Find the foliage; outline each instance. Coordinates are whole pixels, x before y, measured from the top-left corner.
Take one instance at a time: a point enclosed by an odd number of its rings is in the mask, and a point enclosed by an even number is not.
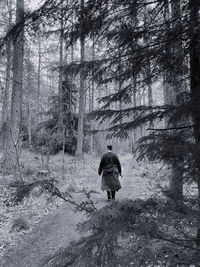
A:
[[[62,197],[60,198],[64,197],[64,194],[62,195],[59,191],[54,185],[55,182],[57,182],[53,179],[47,179],[43,180],[39,180],[31,183],[28,183],[24,181],[16,181],[11,183],[10,186],[11,187],[15,188],[15,190],[12,197],[12,202],[16,204],[22,202],[25,197],[29,197],[32,191],[37,187],[41,190],[39,190],[39,195],[45,192],[47,192],[51,194],[53,196]],[[68,194],[66,195],[70,197],[70,195]]]
[[[145,158],[152,162],[154,161],[158,162],[161,161],[167,164],[173,164],[180,165],[182,162],[182,168],[184,175],[185,179],[192,181],[193,180],[197,181],[198,175],[196,169],[196,160],[200,157],[200,153],[199,146],[195,144],[194,140],[195,139],[191,138],[192,134],[192,130],[184,129],[178,130],[170,130],[164,133],[161,131],[154,133],[149,134],[149,135],[142,138],[138,141],[138,146],[137,150],[139,153],[138,160]]]
[[[67,80],[63,81],[61,94],[55,95],[49,99],[50,103],[50,107],[48,111],[43,114],[46,115],[47,119],[39,124],[37,131],[36,130],[34,141],[35,139],[34,145],[35,149],[40,151],[41,153],[50,154],[55,154],[59,152],[63,147],[64,142],[65,151],[73,155],[75,154],[76,146],[76,141],[77,121],[77,115],[73,112],[73,108],[76,100],[74,95],[77,91],[73,90],[73,85]]]
[[[152,3],[145,0],[123,1],[93,1],[87,0],[85,4],[82,16],[80,14],[80,6],[75,10],[80,16],[76,18],[72,28],[67,32],[69,37],[69,44],[76,44],[83,30],[85,37],[96,39],[95,45],[99,48],[103,47],[98,60],[90,60],[84,63],[85,73],[91,73],[97,84],[102,88],[112,86],[114,90],[108,95],[102,97],[99,101],[101,108],[92,112],[90,118],[98,120],[101,124],[105,120],[109,122],[107,137],[111,138],[115,137],[123,139],[129,138],[136,129],[142,126],[159,124],[161,129],[172,125],[179,127],[186,127],[185,133],[175,129],[157,134],[151,134],[140,141],[138,152],[140,152],[139,159],[146,157],[168,163],[174,162],[174,157],[183,159],[185,166],[192,166],[198,153],[194,147],[194,140],[192,140],[192,115],[195,111],[189,90],[188,77],[190,73],[190,67],[188,63],[188,58],[190,54],[190,45],[191,36],[189,32],[193,29],[190,18],[190,10],[189,1],[174,1],[173,8],[180,11],[176,13],[171,12],[167,17],[166,12],[170,4],[165,0]],[[142,98],[142,94],[146,94],[149,87],[162,80],[166,86],[179,90],[171,105],[142,104],[136,99]],[[66,70],[76,74],[83,68],[83,64],[78,62],[66,65]],[[194,159],[190,161],[184,152],[184,148],[191,149],[194,153],[188,153]],[[180,54],[176,49],[183,37]],[[157,89],[163,92],[163,85]],[[179,147],[174,145],[178,139]]]
[[[15,189],[12,196],[11,202],[15,205],[20,204],[24,199],[25,198],[29,197],[32,191],[36,188],[38,189],[37,193],[37,197],[44,193],[47,193],[52,198],[59,198],[66,202],[71,204],[75,207],[75,211],[84,211],[90,214],[94,213],[97,210],[91,198],[92,194],[98,194],[98,192],[92,190],[88,191],[84,188],[80,191],[74,193],[78,194],[82,194],[82,200],[79,204],[75,201],[74,201],[71,195],[68,191],[62,192],[59,189],[56,185],[57,180],[53,179],[46,179],[42,180],[38,180],[33,182],[17,181],[11,183],[10,186],[11,187]]]
[[[65,6],[63,0],[58,1],[46,1],[38,11],[25,16],[26,26],[35,31],[41,27],[38,25],[47,21],[49,26],[59,21],[60,15],[64,13],[66,22],[73,15],[74,20],[65,26],[66,46],[75,45],[81,36],[95,40],[101,50],[100,59],[84,63],[74,62],[66,66],[65,70],[77,74],[84,66],[86,75],[92,72],[93,79],[102,88],[112,85],[116,91],[100,99],[101,109],[90,114],[93,119],[109,121],[109,137],[129,138],[129,133],[142,125],[160,125],[161,129],[157,129],[139,141],[139,159],[147,158],[152,161],[161,161],[168,164],[179,165],[186,179],[199,181],[199,136],[193,134],[199,131],[199,117],[194,120],[199,113],[199,83],[195,88],[198,92],[196,100],[192,94],[193,84],[188,82],[188,77],[195,73],[189,59],[195,50],[194,43],[199,50],[199,36],[197,32],[200,25],[199,17],[194,14],[199,12],[198,0],[196,11],[191,8],[193,0],[175,1],[150,1],[142,0],[124,1],[87,0],[83,10],[78,1],[68,2]],[[95,264],[99,266],[127,266],[131,263],[135,266],[151,266],[160,265],[167,266],[185,264],[199,264],[199,248],[194,237],[197,226],[197,203],[185,200],[182,212],[176,210],[163,200],[150,199],[146,200],[127,201],[101,209],[93,214],[86,223],[82,224],[81,231],[90,233],[52,260],[54,266],[91,266]],[[71,113],[68,102],[70,89],[68,80],[62,89],[62,98],[59,94],[51,99],[51,109],[47,112],[48,120],[41,124],[37,134],[37,149],[43,146],[45,153],[54,153],[60,149],[63,142],[69,145],[67,138],[75,135],[77,129],[76,122],[76,115]],[[141,100],[142,91],[147,91],[150,85],[162,80],[166,87],[186,92],[176,95],[171,106],[165,105],[144,105],[136,103],[137,96]],[[14,25],[2,42],[10,35],[15,39],[21,25]],[[31,186],[22,188],[24,195],[28,194]],[[119,104],[120,108],[113,108],[114,103]],[[167,14],[169,8],[172,14]],[[172,8],[176,5],[176,12]],[[129,240],[131,234],[133,241]],[[161,92],[164,88],[160,86]]]
[[[197,223],[197,206],[195,200],[191,200],[185,199],[185,204],[181,211],[177,211],[172,204],[167,202],[163,199],[150,198],[146,200],[125,200],[122,202],[116,202],[97,211],[90,215],[88,220],[78,226],[80,232],[86,234],[86,236],[77,241],[72,243],[67,249],[63,249],[59,251],[49,259],[47,266],[58,266],[62,267],[67,266],[148,266],[165,266],[199,264],[199,249],[196,245],[195,234],[195,228]]]
[[[73,85],[67,80],[63,81],[62,88],[62,95],[59,94],[51,97],[50,100],[50,109],[44,114],[49,118],[45,121],[40,124],[37,131],[36,136],[36,141],[35,148],[41,150],[41,146],[42,147],[51,154],[55,154],[62,150],[64,141],[65,152],[75,155],[77,140],[76,136],[78,125],[78,117],[73,109],[76,102],[75,93],[76,95],[76,90],[73,90]],[[88,152],[89,148],[88,141],[85,136],[83,146],[83,151]],[[84,123],[84,132],[86,136],[88,129],[88,122],[85,118]]]

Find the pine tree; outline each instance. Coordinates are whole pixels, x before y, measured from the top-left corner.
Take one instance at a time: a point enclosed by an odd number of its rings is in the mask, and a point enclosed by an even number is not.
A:
[[[173,2],[170,7],[169,1],[165,1],[165,5],[164,9],[165,16],[166,30],[170,31],[174,31],[174,35],[178,31],[177,38],[174,36],[172,40],[168,40],[166,44],[166,54],[169,59],[169,64],[170,68],[166,70],[165,82],[164,86],[165,90],[164,100],[166,105],[174,105],[176,106],[180,104],[182,94],[185,90],[183,80],[183,65],[182,46],[181,33],[178,32],[182,29],[181,21],[181,17],[180,2],[178,1]],[[175,160],[171,167],[170,188],[170,193],[174,200],[178,199],[180,201],[183,197],[183,168],[182,164],[183,160]],[[171,124],[166,120],[166,127],[170,127],[174,128],[181,124],[181,121],[177,122],[177,121]],[[169,13],[171,9],[171,14]]]
[[[7,62],[6,63],[6,80],[4,92],[3,97],[2,117],[2,122],[3,142],[3,150],[7,151],[6,150],[5,143],[6,138],[6,134],[7,134],[9,130],[7,129],[9,126],[8,124],[9,120],[10,108],[9,94],[10,90],[11,74],[12,54],[12,42],[11,37],[9,37],[6,43]],[[8,23],[9,27],[11,27],[13,14],[12,13],[12,2],[10,1],[7,2],[8,14]]]
[[[78,124],[77,143],[77,155],[82,156],[83,150],[83,129],[84,109],[85,90],[84,81],[85,78],[84,67],[82,66],[80,73],[80,79],[79,98],[79,111]],[[81,18],[80,19],[81,23],[81,27],[80,44],[81,53],[80,57],[81,57],[80,61],[83,65],[85,59],[85,36],[84,27],[85,15],[84,4],[84,0],[81,0],[81,4],[80,2],[81,8],[81,15],[80,13]]]
[[[23,67],[24,43],[24,28],[23,24],[24,20],[24,0],[18,0],[16,4],[16,24],[20,24],[20,26],[15,33],[14,45],[13,66],[13,79],[12,96],[11,107],[10,124],[7,130],[7,134],[9,137],[6,144],[7,151],[5,151],[4,159],[5,163],[5,169],[9,170],[12,169],[16,169],[20,170],[19,165],[19,153],[20,131],[21,114],[22,96],[22,89]]]
[[[108,128],[109,137],[128,138],[137,128],[155,125],[149,134],[142,137],[139,143],[139,159],[147,158],[151,161],[158,161],[172,165],[172,178],[171,195],[178,195],[182,198],[181,209],[175,209],[172,202],[166,203],[165,198],[129,201],[103,208],[91,214],[87,222],[81,225],[81,229],[89,234],[68,248],[62,256],[63,265],[90,266],[94,263],[98,266],[127,266],[131,264],[135,266],[155,266],[161,264],[165,266],[199,264],[200,223],[199,212],[199,199],[188,199],[182,196],[183,176],[185,181],[196,181],[200,193],[199,146],[200,137],[199,124],[200,117],[199,110],[200,71],[199,44],[199,2],[194,0],[184,1],[177,0],[171,1],[164,0],[152,2],[140,0],[127,1],[81,0],[81,8],[79,0],[70,6],[79,15],[74,18],[73,27],[67,27],[69,46],[75,47],[77,40],[81,40],[81,60],[80,64],[73,63],[65,68],[80,74],[78,153],[82,154],[83,120],[83,111],[85,94],[84,81],[86,73],[92,73],[94,81],[107,95],[102,97],[99,104],[100,108],[92,113],[93,118],[112,123]],[[61,132],[57,123],[59,115],[58,106],[60,102],[59,94],[52,98],[52,105],[49,111],[50,119],[46,121],[45,129],[56,135]],[[71,93],[66,75],[61,88],[66,127],[70,125],[71,119],[71,99]],[[100,58],[91,62],[86,62],[84,56],[85,40],[95,38],[101,49]],[[56,19],[63,1],[47,1],[43,7],[44,17]],[[165,103],[161,105],[152,102],[152,94],[150,86],[164,79],[164,88],[160,85],[160,91],[164,93]],[[136,106],[136,98],[140,95],[142,100],[143,92],[148,88],[148,106],[145,101]],[[132,244],[128,249],[125,245],[120,247],[122,238],[125,244]],[[42,15],[36,12],[33,18],[37,20]],[[134,242],[129,240],[130,234]],[[106,89],[110,86],[110,93]],[[71,9],[67,5],[66,10]],[[59,262],[56,266],[62,266]]]
[[[190,73],[191,85],[191,99],[192,111],[193,125],[194,123],[193,129],[194,133],[195,143],[197,146],[197,150],[199,150],[200,136],[200,125],[199,127],[200,115],[199,108],[198,108],[200,101],[200,77],[199,73],[200,67],[200,59],[199,55],[200,39],[199,30],[200,22],[199,15],[200,5],[198,1],[191,0],[189,1],[190,11],[190,25],[191,29],[190,36],[190,65],[191,69]],[[197,154],[198,155],[194,155],[196,175],[196,178],[195,176],[197,182],[199,195],[198,200],[199,210],[200,208],[200,200],[199,202],[200,194],[200,181],[199,177],[200,172],[199,165],[199,155]],[[199,246],[200,243],[200,229],[198,225],[197,238],[197,242]],[[198,223],[200,222],[200,218],[198,218]]]
[[[36,109],[37,117],[37,124],[39,123],[39,119],[40,105],[41,83],[41,66],[42,54],[42,50],[41,52],[42,48],[41,44],[42,42],[41,38],[41,34],[39,31],[37,39],[38,41],[38,65],[37,82],[37,105]]]

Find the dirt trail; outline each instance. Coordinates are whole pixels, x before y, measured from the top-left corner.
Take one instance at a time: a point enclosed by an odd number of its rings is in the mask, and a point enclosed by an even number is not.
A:
[[[78,238],[78,233],[75,231],[76,225],[80,220],[80,215],[74,214],[70,205],[66,204],[60,207],[55,214],[45,216],[40,223],[35,228],[31,233],[27,233],[20,241],[15,247],[12,247],[8,250],[3,258],[2,267],[33,267],[40,266],[44,258],[49,255],[52,254],[61,247],[65,247],[69,242]]]
[[[64,203],[61,207],[58,208],[54,214],[50,214],[44,217],[38,225],[31,231],[26,233],[20,241],[14,246],[7,249],[2,260],[1,267],[37,267],[41,266],[44,259],[55,252],[60,248],[66,247],[70,242],[79,238],[79,234],[76,230],[76,225],[86,218],[83,212],[73,213],[73,207],[69,204]],[[137,169],[133,165],[132,155],[120,156],[124,172],[123,173],[123,178],[121,178],[122,188],[117,195],[117,199],[121,200],[125,198],[134,198],[141,197],[147,191],[148,185],[148,179],[142,177],[142,171],[139,166]],[[95,197],[95,204],[99,207],[107,205],[105,192],[100,192],[100,177],[97,183],[98,177],[94,170],[93,178],[91,178],[91,184],[89,184],[88,188],[98,191],[100,194]]]

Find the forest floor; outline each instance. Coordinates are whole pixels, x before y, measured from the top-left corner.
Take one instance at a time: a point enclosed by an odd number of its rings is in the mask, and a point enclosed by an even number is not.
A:
[[[13,179],[6,176],[1,182],[0,201],[1,205],[0,216],[0,256],[1,260],[0,267],[35,267],[44,266],[45,259],[60,249],[65,248],[72,241],[76,240],[80,237],[80,233],[76,231],[76,225],[86,219],[86,214],[83,212],[74,212],[74,206],[69,203],[65,203],[60,199],[56,199],[51,203],[47,194],[37,197],[37,191],[17,206],[7,205],[5,199],[8,181]],[[49,164],[51,176],[59,180],[59,189],[63,191],[70,191],[77,203],[83,200],[83,195],[80,193],[72,193],[75,191],[79,191],[84,188],[97,191],[100,194],[94,194],[92,198],[96,207],[99,208],[109,204],[106,200],[106,193],[100,190],[101,179],[97,174],[100,158],[95,156],[85,155],[84,161],[65,155],[65,176],[62,175],[62,154],[51,157]],[[129,154],[119,155],[123,170],[123,176],[121,179],[122,189],[116,194],[117,202],[126,198],[134,199],[139,198],[146,198],[154,193],[159,194],[159,189],[156,188],[156,184],[162,180],[166,173],[166,169],[162,169],[160,165],[150,165],[144,162],[139,164],[134,160],[132,155]],[[27,181],[32,179],[37,173],[37,171],[43,169],[39,158],[32,153],[25,151],[22,153],[23,173]],[[25,221],[29,229],[22,231],[11,231],[14,221],[20,218]]]

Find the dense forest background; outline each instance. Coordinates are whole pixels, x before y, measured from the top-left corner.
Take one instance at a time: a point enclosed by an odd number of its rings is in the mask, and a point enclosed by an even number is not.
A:
[[[72,244],[64,251],[53,256],[55,266],[199,266],[200,232],[200,109],[200,3],[196,0],[74,0],[51,0],[41,1],[38,5],[22,0],[1,0],[0,18],[0,50],[1,128],[0,134],[2,155],[1,164],[1,172],[4,179],[11,175],[15,182],[13,186],[17,190],[19,203],[36,186],[40,186],[51,194],[69,202],[89,214],[88,220],[80,226],[81,231],[90,233],[78,241]],[[65,155],[69,154],[78,161],[83,162],[86,155],[99,156],[104,152],[107,143],[112,144],[115,152],[122,155],[132,154],[133,159],[145,165],[156,163],[166,167],[165,187],[160,188],[160,193],[145,199],[131,199],[98,209],[91,199],[92,192],[85,192],[88,200],[78,205],[55,187],[50,178],[51,168],[49,163],[52,156],[62,153],[62,174],[67,173]],[[21,151],[33,152],[37,161],[41,157],[42,167],[41,174],[47,179],[33,181],[24,175]],[[192,184],[196,189],[194,194],[186,190]],[[114,223],[116,227],[109,227]]]

